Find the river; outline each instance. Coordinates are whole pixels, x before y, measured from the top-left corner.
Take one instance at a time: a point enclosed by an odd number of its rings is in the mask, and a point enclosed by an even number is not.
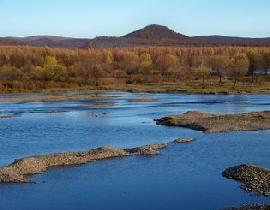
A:
[[[0,119],[0,166],[8,165],[16,159],[29,156],[59,152],[82,151],[102,146],[107,146],[127,148],[156,143],[167,143],[182,137],[195,137],[195,142],[184,144],[172,145],[161,151],[160,156],[142,157],[129,157],[102,161],[75,167],[53,169],[45,173],[32,177],[36,184],[0,184],[0,209],[7,210],[56,209],[77,210],[96,209],[139,210],[148,209],[187,209],[191,210],[218,209],[246,204],[270,202],[269,198],[246,192],[240,188],[240,183],[223,178],[221,174],[225,168],[244,163],[250,163],[270,168],[270,131],[221,133],[209,134],[188,129],[159,126],[155,125],[153,119],[189,111],[201,111],[217,113],[236,113],[270,110],[270,96],[254,95],[210,95],[161,94],[108,92],[103,95],[112,97],[98,101],[103,106],[90,106],[98,102],[94,100],[51,102],[24,102],[0,103],[0,113],[16,114],[14,118]],[[156,102],[135,102],[130,99],[143,97],[154,98]]]

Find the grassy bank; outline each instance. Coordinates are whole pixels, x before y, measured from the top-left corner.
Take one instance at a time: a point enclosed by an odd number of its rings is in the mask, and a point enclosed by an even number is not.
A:
[[[252,82],[238,82],[235,87],[233,81],[227,80],[220,84],[218,80],[207,80],[203,86],[202,81],[192,81],[177,83],[158,83],[136,84],[116,84],[93,86],[84,86],[82,87],[74,86],[63,88],[36,89],[35,90],[13,89],[2,89],[0,92],[3,96],[5,94],[28,93],[42,93],[47,94],[65,92],[79,92],[81,93],[86,92],[97,93],[109,91],[139,92],[160,93],[174,93],[199,94],[263,94],[270,94],[270,81],[265,81],[250,83]]]

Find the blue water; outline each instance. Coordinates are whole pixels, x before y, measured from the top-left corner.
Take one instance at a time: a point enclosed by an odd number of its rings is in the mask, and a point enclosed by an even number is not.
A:
[[[108,96],[117,96],[117,98],[109,99],[98,102],[113,104],[115,106],[95,108],[88,106],[97,102],[93,100],[79,101],[36,103],[0,103],[0,113],[17,114],[15,118],[0,120],[0,167],[9,164],[18,158],[32,155],[71,151],[81,151],[102,146],[109,146],[126,148],[155,143],[166,143],[181,137],[193,137],[197,139],[190,144],[172,145],[161,151],[161,155],[152,157],[132,157],[109,160],[88,164],[78,167],[60,168],[51,170],[46,173],[32,177],[38,184],[24,184],[0,185],[0,209],[7,210],[79,209],[100,209],[135,210],[152,209],[192,209],[190,210],[218,209],[245,204],[260,203],[270,203],[270,199],[253,193],[247,193],[241,189],[239,183],[222,177],[221,173],[225,168],[243,163],[251,163],[265,167],[270,167],[270,131],[205,134],[201,132],[180,128],[173,128],[155,125],[153,119],[173,114],[177,114],[192,110],[219,113],[236,113],[265,110],[270,109],[270,96],[219,96],[167,94],[119,93],[107,93]],[[150,97],[159,99],[158,102],[145,103],[129,102],[129,98]],[[65,111],[61,113],[49,113],[56,110]]]

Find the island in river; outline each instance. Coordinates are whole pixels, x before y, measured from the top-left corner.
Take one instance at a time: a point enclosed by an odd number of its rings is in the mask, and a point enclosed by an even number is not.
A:
[[[261,112],[256,112],[236,114],[225,114],[225,115],[205,113],[201,112],[187,112],[183,114],[179,115],[174,115],[158,119],[155,120],[158,125],[175,126],[189,128],[195,130],[202,131],[210,133],[219,132],[244,131],[254,131],[265,130],[270,129],[270,111],[263,111]]]

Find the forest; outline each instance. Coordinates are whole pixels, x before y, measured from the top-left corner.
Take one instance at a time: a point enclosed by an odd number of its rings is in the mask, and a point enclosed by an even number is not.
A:
[[[268,73],[270,73],[270,48],[228,47],[210,47],[188,48],[130,48],[122,49],[118,48],[110,49],[66,49],[42,47],[16,46],[0,46],[0,92],[12,92],[35,91],[57,88],[70,88],[93,87],[97,89],[106,85],[157,84],[171,83],[180,85],[184,82],[190,82],[199,81],[203,89],[210,81],[216,81],[217,84],[222,85],[224,81],[230,81],[234,89],[240,82],[249,84],[258,84],[262,81],[269,81]]]

